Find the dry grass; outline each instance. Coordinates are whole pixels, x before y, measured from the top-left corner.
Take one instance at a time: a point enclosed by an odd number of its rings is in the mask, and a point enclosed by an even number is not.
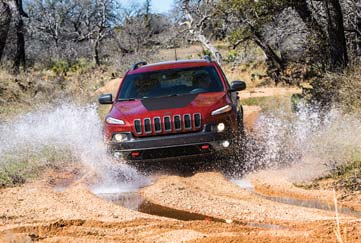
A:
[[[357,113],[361,114],[361,67],[353,67],[341,74],[329,73],[325,75],[322,79],[318,79],[314,80],[311,84],[312,88],[307,92],[306,97],[310,101],[319,103],[320,105],[327,106],[333,105],[338,107],[347,112]]]
[[[42,106],[56,102],[60,103],[65,100],[71,100],[80,103],[87,103],[95,101],[94,92],[105,83],[112,78],[110,73],[100,68],[96,69],[91,69],[84,72],[68,72],[66,76],[61,75],[51,70],[40,70],[30,69],[17,75],[13,75],[3,69],[0,69],[0,120],[8,120],[21,113],[36,109],[37,107]]]
[[[200,45],[192,45],[190,46],[173,49],[161,49],[159,52],[160,61],[164,61],[175,60],[176,55],[178,60],[199,59],[201,56],[203,49],[204,48]]]
[[[63,167],[67,163],[73,162],[76,160],[69,151],[65,149],[61,149],[50,146],[44,146],[41,150],[34,152],[35,151],[29,152],[25,150],[13,151],[7,153],[2,155],[0,159],[0,188],[5,187],[14,186],[22,184],[37,177],[42,174],[45,169],[50,168],[59,168]]]
[[[252,64],[241,64],[236,66],[229,64],[223,66],[223,70],[225,73],[229,82],[231,82],[235,80],[241,80],[246,82],[248,88],[252,88],[260,86],[265,80],[266,76],[266,68],[264,64],[262,63],[256,63]]]

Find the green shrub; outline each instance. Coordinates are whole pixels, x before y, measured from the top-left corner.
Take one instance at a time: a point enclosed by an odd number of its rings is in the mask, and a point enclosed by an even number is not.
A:
[[[81,58],[80,58],[68,69],[72,72],[76,73],[83,74],[90,70],[90,69],[94,68],[94,63],[88,60],[89,59]]]
[[[64,60],[57,60],[59,61],[55,61],[53,65],[51,66],[50,70],[54,72],[57,75],[61,75],[66,76],[70,69],[70,66],[68,62]]]
[[[201,53],[198,54],[199,58],[203,58],[205,56],[212,56],[211,50],[210,52],[208,49],[203,49]]]
[[[228,54],[227,61],[230,62],[235,62],[239,54],[238,51],[234,50],[232,50],[228,52]]]

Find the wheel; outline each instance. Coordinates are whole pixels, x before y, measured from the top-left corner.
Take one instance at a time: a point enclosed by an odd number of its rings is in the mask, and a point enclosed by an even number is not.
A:
[[[243,108],[241,107],[239,111],[237,113],[237,128],[235,132],[234,130],[234,135],[235,145],[238,147],[245,141],[246,135],[244,128],[243,113]]]
[[[234,133],[234,141],[232,147],[232,154],[230,157],[230,161],[229,166],[232,168],[228,168],[228,173],[233,174],[238,174],[243,172],[246,157],[245,155],[246,147],[245,149],[246,143],[246,135],[244,127],[243,118],[243,109],[241,108],[237,113],[237,125],[238,125],[236,130]]]

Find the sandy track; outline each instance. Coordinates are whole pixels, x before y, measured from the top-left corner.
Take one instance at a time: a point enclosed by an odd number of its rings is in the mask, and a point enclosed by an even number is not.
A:
[[[285,204],[272,201],[266,199],[246,190],[244,190],[228,181],[221,175],[217,173],[201,173],[189,178],[185,178],[174,176],[161,178],[153,185],[142,190],[143,196],[148,200],[161,205],[178,209],[206,215],[227,220],[238,221],[250,225],[255,225],[259,227],[272,228],[275,234],[280,233],[287,237],[296,237],[289,242],[300,242],[303,236],[315,237],[314,242],[318,242],[317,238],[328,237],[332,240],[333,236],[330,231],[334,226],[334,212]],[[351,216],[341,215],[339,219],[352,227],[361,229],[361,220]],[[355,240],[361,238],[361,232],[357,231],[349,231],[356,234]],[[322,231],[321,235],[317,235]]]
[[[239,93],[240,100],[241,99],[256,98],[261,97],[280,96],[289,96],[293,94],[302,93],[301,89],[297,88],[289,88],[283,87],[285,88],[279,87],[260,87],[258,88],[248,89]]]
[[[83,182],[70,184],[64,191],[55,191],[53,185],[49,184],[47,180],[42,180],[19,187],[0,190],[0,242],[27,242],[31,240],[43,242],[302,242],[335,242],[335,222],[333,212],[289,205],[267,200],[237,186],[218,173],[199,173],[191,177],[169,176],[162,176],[152,185],[141,190],[142,195],[148,200],[156,204],[184,211],[205,215],[205,220],[184,221],[150,215],[130,210],[114,204],[92,194]],[[341,215],[342,229],[346,229],[349,242],[360,242],[360,236],[361,220],[354,217]],[[225,222],[212,221],[212,218],[223,219]]]

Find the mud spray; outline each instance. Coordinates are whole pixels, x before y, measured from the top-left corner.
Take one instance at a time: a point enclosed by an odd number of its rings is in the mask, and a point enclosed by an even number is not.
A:
[[[46,163],[47,159],[43,152],[45,147],[49,152],[64,153],[70,153],[72,160],[64,162],[80,162],[88,169],[96,173],[101,180],[100,187],[109,188],[112,190],[127,190],[140,187],[148,183],[148,179],[139,174],[135,169],[109,156],[103,143],[102,132],[102,125],[97,112],[97,108],[95,105],[81,106],[70,104],[64,104],[53,108],[30,113],[20,116],[8,123],[0,124],[0,169],[3,163],[8,161],[20,160],[30,156],[39,155],[39,160],[35,163]]]
[[[360,157],[361,145],[361,123],[360,119],[352,115],[346,115],[334,108],[330,112],[321,113],[318,108],[312,108],[304,106],[300,106],[297,112],[294,113],[281,108],[273,111],[261,114],[255,125],[254,132],[248,135],[244,148],[241,152],[245,154],[241,163],[242,168],[247,172],[265,168],[278,168],[293,165],[297,165],[297,170],[290,176],[297,180],[309,180],[320,176],[341,163],[348,162]]]

